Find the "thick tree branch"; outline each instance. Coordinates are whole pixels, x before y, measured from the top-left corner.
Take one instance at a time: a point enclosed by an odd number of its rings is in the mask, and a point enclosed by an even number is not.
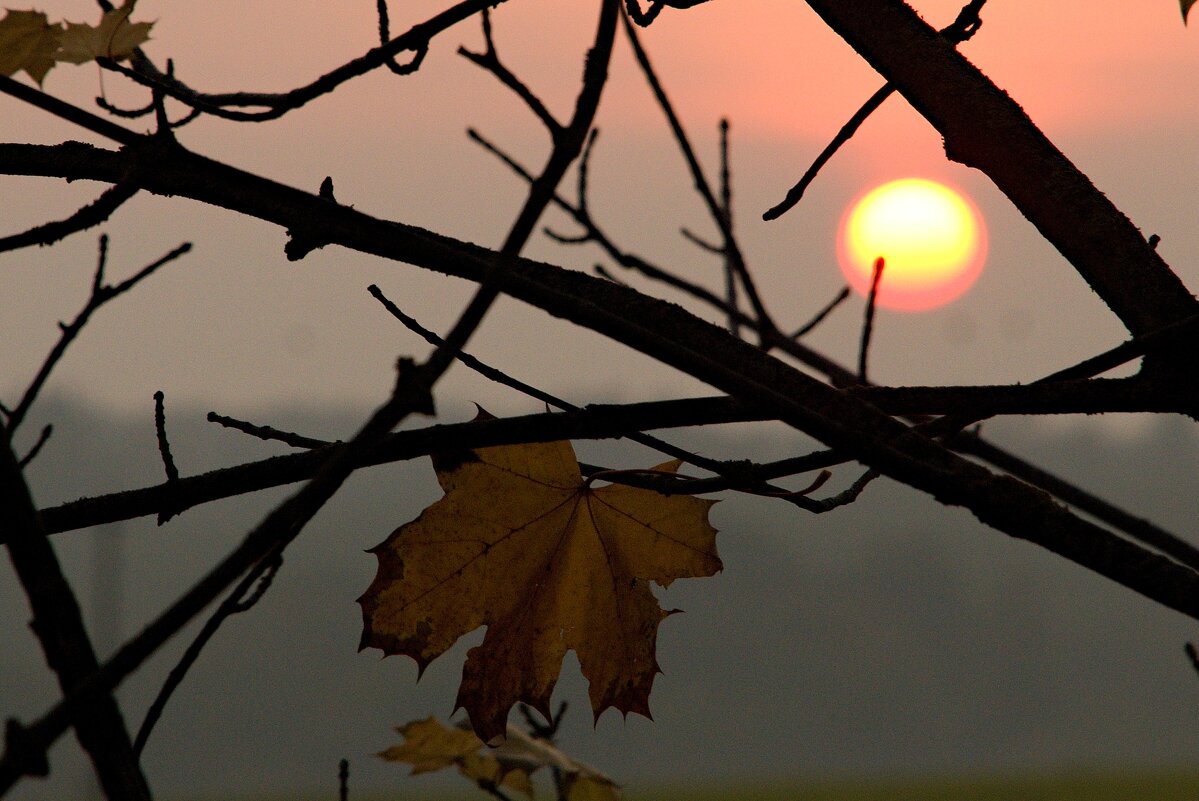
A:
[[[434,426],[389,434],[370,457],[355,466],[363,467],[416,458],[438,452],[528,442],[579,439],[618,438],[640,430],[763,420],[763,414],[723,397],[614,406],[596,405],[573,412],[531,415],[493,420]],[[179,511],[207,502],[301,481],[312,477],[336,444],[299,453],[287,454],[180,479],[173,487],[164,484],[73,501],[40,511],[47,531],[52,534],[159,513],[168,500],[179,504]]]
[[[768,413],[723,396],[619,405],[594,405],[566,413],[528,415],[494,420],[433,426],[391,434],[370,460],[359,465],[364,467],[417,458],[438,452],[526,442],[627,437],[646,430],[714,425],[771,419]],[[40,510],[48,533],[53,534],[160,513],[168,504],[177,503],[179,512],[204,503],[310,479],[330,446],[310,443],[311,451],[279,456],[178,479],[174,485],[162,484],[79,500]],[[1027,395],[1026,408],[1037,402],[1043,388],[1031,385],[1022,387],[962,388],[958,399],[938,388],[859,387],[851,391],[892,414],[907,411],[909,393],[918,398],[928,388],[942,406],[913,406],[944,414],[997,390]],[[1023,474],[1020,461],[968,433],[954,436],[952,448],[977,455],[1002,468]],[[1054,477],[1051,491],[1069,503],[1089,507],[1077,489]],[[836,464],[841,457],[816,463],[805,463],[758,478],[765,479]],[[1113,525],[1138,519],[1118,510],[1119,517],[1111,520]],[[1075,392],[1085,398],[1092,394],[1084,384]],[[1135,535],[1144,527],[1138,522],[1128,532]],[[1158,547],[1162,537],[1155,534],[1151,543]],[[707,492],[726,487],[714,482]],[[1135,384],[1133,378],[1111,384]],[[957,402],[952,408],[944,405],[945,401]]]
[[[948,415],[969,417],[963,425],[989,417],[1001,415],[1083,414],[1151,412],[1188,414],[1199,408],[1199,399],[1192,388],[1184,386],[1162,386],[1157,382],[1134,377],[1122,379],[1095,379],[1058,382],[1039,382],[1025,385],[888,387],[870,386],[851,387],[846,390],[868,401],[891,414],[906,416]]]
[[[4,540],[16,573],[27,595],[33,614],[31,625],[40,642],[48,664],[56,675],[64,694],[71,692],[98,667],[98,662],[85,629],[76,599],[46,535],[11,447],[7,428],[0,422],[0,537]],[[92,760],[99,781],[109,799],[150,799],[150,791],[142,774],[120,711],[111,695],[104,693],[92,696],[73,721],[79,741]],[[27,763],[27,768],[40,769],[46,766],[44,753],[40,760]],[[10,722],[9,737],[16,736],[23,730]]]
[[[943,135],[948,158],[983,171],[1052,245],[1060,251],[1133,334],[1144,334],[1199,312],[1195,299],[1130,221],[1044,135],[1017,104],[901,0],[807,0],[810,6],[881,74]]]
[[[985,441],[975,433],[955,434],[952,441],[955,450],[972,453],[1021,479],[1050,492],[1059,498],[1127,534],[1172,555],[1189,554],[1189,546],[1178,538],[1155,527],[1147,532],[1143,530],[1148,524],[1056,476],[1051,476],[1036,466]],[[619,264],[652,279],[666,283],[750,326],[754,321],[711,292],[619,248],[597,225],[588,212],[584,193],[575,204],[555,195],[555,203],[584,228],[583,239],[593,241]],[[1087,378],[1127,362],[1195,330],[1197,317],[1191,318],[1135,338],[1111,350],[1042,379],[1042,382]],[[783,352],[825,375],[835,387],[852,387],[858,384],[858,376],[848,369],[805,345],[781,334],[771,333],[766,345]],[[529,172],[511,157],[472,131],[471,136],[524,179],[531,180]],[[793,336],[798,337],[836,305],[836,301]],[[1199,560],[1191,556],[1179,560],[1199,569]],[[868,389],[857,389],[876,404],[880,398],[870,398]],[[1181,387],[1175,386],[1170,389],[1176,397]],[[848,294],[847,287],[839,298]],[[1159,547],[1165,541],[1170,547]]]
[[[487,278],[503,292],[632,347],[754,405],[848,455],[950,504],[967,506],[984,522],[1014,536],[1029,539],[1176,610],[1199,618],[1199,576],[1164,557],[1158,557],[1070,514],[1045,494],[1012,478],[998,476],[952,453],[865,402],[823,384],[671,304],[597,278],[529,260],[507,256],[406,225],[385,221],[186,151],[176,143],[149,141],[125,148],[120,154],[92,148],[85,177],[115,181],[126,179],[157,195],[181,195],[230,209],[357,250],[477,281]],[[58,175],[63,168],[43,160],[13,164],[11,146],[0,146],[0,171]]]
[[[265,517],[232,552],[100,667],[94,666],[67,687],[64,699],[30,727],[8,727],[23,734],[19,742],[6,748],[0,763],[0,796],[32,765],[37,766],[49,747],[73,721],[77,727],[90,725],[97,717],[88,709],[101,699],[248,570],[276,558],[332,496],[359,463],[364,460],[387,434],[412,412],[432,412],[431,386],[449,362],[436,351],[423,366],[402,361],[393,395],[372,416],[349,443],[333,447],[309,482]],[[13,531],[6,522],[1,532],[21,539],[21,545],[34,541],[49,549],[47,537],[21,537],[26,531],[19,525]],[[133,753],[126,733],[123,744],[107,731],[110,748],[115,741]],[[11,485],[0,474],[0,488]],[[125,794],[110,797],[148,797],[148,792],[142,796]],[[0,470],[7,471],[3,457],[0,453]],[[30,504],[27,516],[36,515]],[[4,503],[0,509],[7,512],[9,505]]]

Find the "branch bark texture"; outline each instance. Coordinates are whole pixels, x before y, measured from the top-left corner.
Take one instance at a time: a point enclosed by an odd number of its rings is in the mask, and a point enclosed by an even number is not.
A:
[[[32,627],[40,642],[47,662],[56,675],[62,691],[67,695],[97,669],[98,662],[85,629],[79,607],[43,528],[9,443],[7,429],[0,424],[0,534],[5,542],[14,568],[29,600],[33,613]],[[75,719],[76,736],[92,761],[107,799],[150,800],[150,790],[141,771],[119,708],[111,694],[103,693],[89,700],[86,708]],[[11,722],[8,729],[10,739],[19,732]],[[43,758],[39,767],[46,768]]]
[[[127,180],[154,194],[188,197],[278,224],[315,239],[475,281],[490,280],[503,292],[650,355],[770,414],[891,477],[929,493],[944,503],[969,507],[981,521],[1018,538],[1028,539],[1182,613],[1199,619],[1199,575],[1171,560],[1149,552],[1071,514],[1046,494],[1012,478],[999,476],[955,454],[890,417],[871,404],[815,380],[677,306],[600,279],[531,260],[504,255],[419,228],[374,218],[361,212],[189,152],[175,143],[148,139],[115,152],[79,145],[48,147],[0,145],[0,172],[66,176],[62,154],[67,156],[82,177],[111,182]]]
[[[948,158],[984,172],[1051,244],[1058,249],[1133,334],[1139,335],[1184,319],[1199,310],[1194,298],[1139,231],[1051,142],[1016,103],[901,0],[806,0],[822,19],[878,71],[942,134]]]

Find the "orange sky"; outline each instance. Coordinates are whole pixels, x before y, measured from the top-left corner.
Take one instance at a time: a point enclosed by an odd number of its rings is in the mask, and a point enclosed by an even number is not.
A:
[[[866,186],[913,173],[948,181],[973,195],[991,230],[991,260],[977,286],[944,313],[882,320],[877,377],[895,382],[1021,380],[1108,346],[1123,333],[1084,285],[979,173],[945,162],[937,135],[898,98],[891,100],[822,174],[801,207],[774,224],[758,220],[881,80],[799,0],[715,0],[690,10],[665,12],[644,38],[706,165],[714,166],[716,123],[722,115],[732,118],[738,231],[780,319],[801,322],[838,290],[834,230],[845,205]],[[190,264],[155,280],[77,343],[53,386],[88,389],[96,398],[124,406],[163,386],[189,398],[235,397],[259,403],[373,399],[387,388],[385,371],[397,347],[418,352],[423,346],[387,328],[361,289],[371,281],[392,281],[429,325],[447,325],[469,288],[330,248],[295,266],[281,259],[283,232],[194,204],[139,197],[107,225],[123,270],[151,260],[186,238],[198,242]],[[1187,279],[1199,241],[1189,210],[1199,186],[1191,133],[1199,126],[1199,27],[1183,27],[1175,0],[993,0],[984,11],[984,27],[964,51],[1027,109],[1053,139],[1139,225],[1163,236],[1162,252]],[[311,190],[332,174],[341,197],[367,211],[497,246],[521,198],[521,185],[462,136],[467,125],[478,127],[532,166],[545,156],[546,136],[522,107],[454,49],[481,41],[473,20],[444,35],[415,76],[370,75],[273,124],[248,126],[206,119],[179,132],[184,144],[251,170]],[[335,5],[311,0],[187,3],[140,0],[139,17],[158,20],[149,50],[160,61],[173,56],[179,76],[206,90],[280,90],[308,80],[370,47],[376,34],[372,3]],[[621,243],[714,286],[717,264],[678,238],[678,227],[711,230],[656,111],[621,42],[599,121],[603,131],[593,169],[594,206]],[[55,319],[70,319],[82,301],[96,242],[89,232],[53,250],[0,255],[0,265],[21,289],[0,302],[0,337],[9,343],[10,376],[30,374],[53,341]],[[493,14],[500,53],[564,117],[569,111],[594,19],[594,4],[553,0],[510,0]],[[0,177],[0,195],[23,199],[5,207],[6,229],[64,216],[97,195],[96,187]],[[523,335],[544,318],[514,306],[500,309],[477,347],[500,361],[528,362]],[[69,125],[0,97],[0,139],[55,142],[84,136]],[[101,86],[95,67],[63,67],[49,74],[46,90],[88,107]],[[829,323],[813,342],[850,362],[860,322],[854,309]],[[568,381],[609,391],[625,364],[623,356],[591,363]],[[449,0],[392,2],[395,32],[448,6]],[[597,254],[538,241],[527,252],[571,266],[588,268]],[[96,15],[91,0],[42,3],[52,18],[83,19]],[[916,6],[933,24],[944,25],[957,14],[957,0],[922,0]],[[114,101],[140,105],[144,94],[107,75],[102,88]],[[476,399],[494,389],[454,374],[447,387]],[[568,382],[557,367],[532,361],[523,377]],[[589,334],[554,330],[583,354],[596,343]],[[702,390],[644,365],[651,377],[681,392]],[[193,350],[192,369],[180,369],[179,348]],[[915,338],[926,345],[917,353],[904,346]],[[1053,347],[1031,347],[1043,335]]]
[[[1121,121],[1168,125],[1187,116],[1175,99],[1194,96],[1199,80],[1194,69],[1195,35],[1182,25],[1175,0],[1062,0],[996,0],[983,9],[984,27],[964,52],[1049,128],[1072,126],[1118,127]],[[853,92],[871,92],[879,82],[855,54],[826,28],[802,0],[714,0],[686,11],[667,11],[645,36],[680,105],[696,120],[727,114],[747,128],[766,135],[822,137],[862,100]],[[331,18],[328,4],[305,0],[282,2],[180,4],[140,0],[139,16],[159,21],[152,50],[173,54],[184,73],[202,75],[211,88],[284,88],[299,74],[313,76],[369,45],[375,22],[367,4],[361,14],[342,6]],[[511,0],[495,10],[496,33],[506,60],[527,74],[551,69],[552,93],[568,99],[577,71],[578,50],[587,42],[594,15],[588,4],[555,0]],[[393,30],[427,17],[449,4],[446,0],[393,1]],[[919,0],[911,4],[933,25],[944,25],[955,17],[961,0]],[[448,60],[459,43],[478,39],[468,22],[444,39],[434,54]],[[86,17],[95,5],[86,0],[53,3],[48,13]]]
[[[1143,0],[1134,4],[1117,0],[1043,2],[1039,0],[997,0],[984,7],[982,30],[962,51],[1049,129],[1062,130],[1069,126],[1117,127],[1135,118],[1140,124],[1167,124],[1190,113],[1177,107],[1179,97],[1194,97],[1199,81],[1193,65],[1197,46],[1193,31],[1182,26],[1177,4],[1171,0]],[[821,137],[864,97],[844,96],[847,89],[870,92],[879,82],[843,42],[827,30],[805,3],[794,0],[762,0],[750,4],[718,0],[673,16],[653,36],[667,47],[662,56],[679,65],[672,83],[676,94],[689,96],[689,108],[715,114],[726,111],[745,124],[784,136],[791,134]],[[962,4],[956,0],[923,0],[912,4],[930,23],[940,27],[951,21]],[[721,37],[729,44],[716,47]]]

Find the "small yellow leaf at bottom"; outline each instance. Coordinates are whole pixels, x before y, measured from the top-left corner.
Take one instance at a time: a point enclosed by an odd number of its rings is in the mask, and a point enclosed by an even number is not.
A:
[[[577,775],[571,780],[567,796],[567,801],[620,801],[620,789],[610,782],[582,775]]]
[[[482,747],[482,743],[472,732],[456,728],[446,727],[433,717],[411,722],[396,730],[405,740],[399,745],[390,747],[378,755],[386,761],[410,763],[412,774],[418,774],[439,770],[461,762],[465,758],[475,753]]]

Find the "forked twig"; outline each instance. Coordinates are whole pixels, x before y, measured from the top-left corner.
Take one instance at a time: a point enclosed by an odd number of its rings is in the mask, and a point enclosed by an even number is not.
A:
[[[824,148],[800,179],[787,193],[783,201],[763,213],[762,218],[769,221],[778,218],[798,204],[809,186],[821,170],[838,150],[853,137],[861,126],[895,91],[895,86],[888,82],[879,89],[852,115],[829,144]],[[955,44],[960,44],[970,39],[982,25],[980,13],[987,0],[971,0],[960,12],[953,23],[940,31],[941,35]]]
[[[727,256],[729,268],[735,272],[757,318],[756,327],[764,343],[770,333],[778,330],[764,304],[750,274],[736,239],[731,231],[728,218],[712,191],[681,123],[628,16],[623,15],[624,28],[639,66],[659,106],[665,115],[669,126],[687,164],[696,190],[704,202],[724,241],[724,251]]]
[[[671,457],[717,474],[718,479],[697,479],[688,477],[685,485],[667,480],[649,486],[666,494],[694,494],[733,490],[787,499],[804,494],[767,484],[767,480],[823,468],[844,461],[842,457],[828,458],[829,451],[822,451],[817,454],[760,465],[747,462],[734,462],[712,459],[679,447],[642,431],[630,431],[621,436]],[[581,411],[580,407],[517,379],[467,353],[459,351],[457,357],[462,363],[492,381],[519,391],[556,408],[571,411]],[[400,309],[375,286],[371,285],[368,290],[385,309],[409,329],[435,346],[444,345],[443,340]],[[646,482],[628,481],[629,477],[643,477],[653,472],[648,470],[613,471],[623,482],[647,487]]]
[[[131,277],[115,285],[109,285],[104,282],[108,248],[108,235],[102,235],[99,240],[99,253],[90,295],[84,307],[70,324],[59,323],[60,336],[17,405],[4,413],[9,434],[16,430],[24,419],[52,371],[96,310],[128,291],[160,268],[190,251],[191,243],[185,243],[143,268]]]

